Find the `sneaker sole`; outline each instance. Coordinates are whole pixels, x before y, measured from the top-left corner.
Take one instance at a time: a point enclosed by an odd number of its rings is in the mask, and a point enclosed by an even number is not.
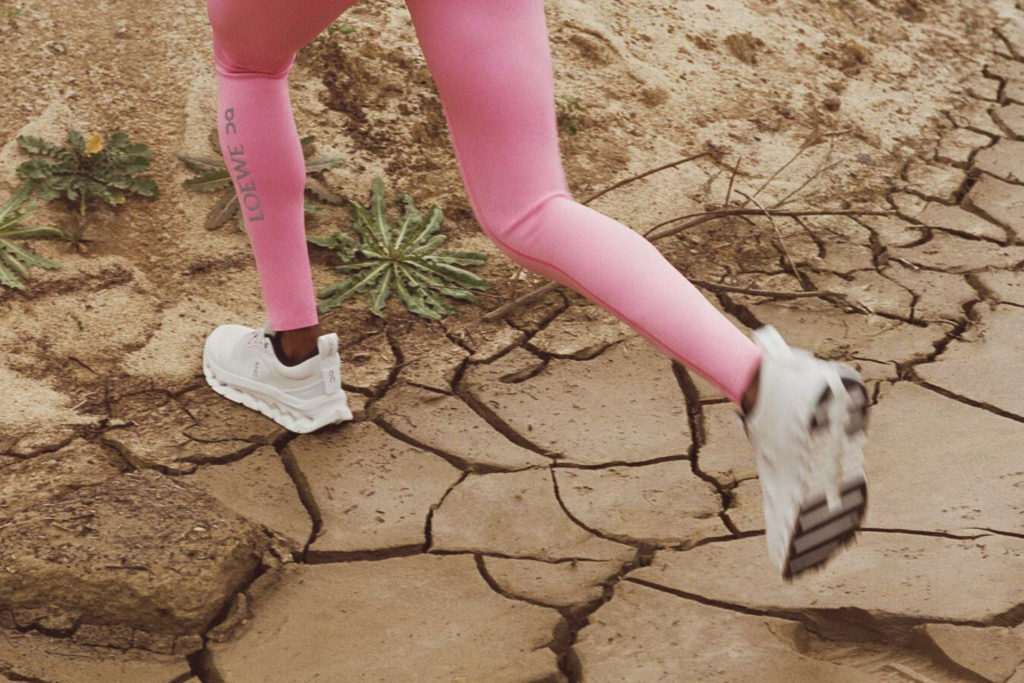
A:
[[[203,370],[208,384],[217,393],[228,399],[261,413],[286,429],[296,433],[309,433],[333,423],[351,420],[353,416],[342,391],[340,400],[321,406],[313,413],[290,406],[286,406],[270,397],[247,390],[242,390],[223,381],[217,376],[204,354]]]
[[[829,510],[824,494],[819,494],[802,505],[798,513],[783,569],[783,579],[790,580],[808,570],[819,568],[842,549],[853,543],[864,519],[868,498],[866,480],[862,475],[846,481],[840,488],[840,505],[835,511]],[[842,377],[843,384],[848,391],[862,391],[862,401],[856,403],[847,394],[846,409],[847,421],[844,431],[851,438],[862,436],[868,420],[867,412],[870,403],[866,389],[858,378]],[[823,401],[833,397],[828,390],[822,397]]]
[[[784,567],[783,577],[789,581],[806,571],[820,567],[840,550],[854,542],[866,512],[867,498],[866,481],[861,477],[844,485],[841,491],[841,502],[839,510],[829,511],[824,495],[819,496],[800,509]]]

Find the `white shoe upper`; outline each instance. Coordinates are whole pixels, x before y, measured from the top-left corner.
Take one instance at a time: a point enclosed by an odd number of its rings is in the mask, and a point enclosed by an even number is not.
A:
[[[780,569],[784,568],[800,510],[812,500],[824,496],[831,511],[840,508],[841,488],[845,482],[864,477],[862,447],[865,440],[862,421],[853,417],[866,409],[861,396],[848,391],[842,379],[860,384],[859,374],[847,365],[818,359],[806,351],[789,347],[774,328],[767,326],[755,331],[754,339],[763,352],[759,375],[758,397],[751,413],[744,417],[744,423],[753,446],[763,492],[767,542],[770,559]]]
[[[219,326],[208,336],[204,348],[204,369],[211,387],[225,396],[262,412],[292,431],[307,432],[334,421],[352,418],[341,383],[338,337],[334,332],[318,337],[318,354],[294,366],[286,366],[278,359],[268,335],[273,332],[268,323],[261,330],[233,324]]]

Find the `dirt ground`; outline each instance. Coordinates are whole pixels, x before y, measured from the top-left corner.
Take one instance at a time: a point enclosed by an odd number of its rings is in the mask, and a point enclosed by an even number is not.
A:
[[[505,258],[478,229],[462,187],[439,102],[402,2],[364,0],[300,53],[289,79],[299,133],[315,136],[317,154],[345,159],[321,177],[336,193],[365,202],[373,176],[445,212],[449,247],[485,251],[491,290],[440,323],[419,320],[393,301],[381,320],[357,297],[322,319],[342,339],[343,380],[357,419],[301,438],[211,392],[201,377],[201,341],[219,323],[263,324],[262,300],[246,236],[232,223],[212,231],[202,226],[213,199],[181,187],[192,174],[177,155],[207,153],[217,102],[205,4],[0,0],[0,203],[16,189],[20,134],[62,142],[68,129],[109,134],[120,128],[149,147],[160,197],[95,210],[87,253],[58,242],[32,242],[61,269],[34,272],[27,290],[0,293],[0,680],[82,681],[531,680],[1024,680],[1024,472],[1020,458],[1024,404],[1018,391],[1024,278],[1024,8],[1015,0],[757,0],[548,2],[566,177],[580,199],[655,167],[702,153],[700,158],[616,188],[590,204],[642,232],[676,217],[735,207],[743,195],[814,216],[718,218],[657,241],[660,249],[743,329],[773,323],[791,343],[858,366],[876,402],[868,455],[872,497],[868,527],[855,547],[807,581],[783,585],[767,563],[754,461],[731,406],[702,378],[673,365],[628,328],[574,294],[559,289],[486,324],[481,315],[545,283]],[[312,235],[352,226],[347,207],[326,206],[306,223]],[[313,248],[314,278],[321,288],[336,279],[331,255]],[[56,202],[38,211],[34,222],[56,225],[66,216]]]

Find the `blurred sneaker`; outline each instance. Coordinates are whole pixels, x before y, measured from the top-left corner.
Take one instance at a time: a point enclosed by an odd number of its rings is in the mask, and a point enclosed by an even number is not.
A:
[[[763,492],[766,538],[770,558],[786,580],[823,564],[846,545],[854,541],[866,511],[867,491],[862,448],[864,443],[869,402],[867,392],[857,372],[847,365],[818,359],[806,351],[789,347],[774,328],[768,325],[754,332],[754,340],[762,351],[757,400],[749,413],[742,419],[753,446]]]
[[[277,358],[270,336],[274,334],[268,322],[261,330],[233,324],[219,326],[209,335],[204,346],[203,363],[205,378],[214,391],[265,415],[292,432],[307,433],[333,423],[352,419],[345,392],[341,387],[340,360],[338,353],[338,338],[335,332],[318,337],[318,354],[294,366],[285,365]]]

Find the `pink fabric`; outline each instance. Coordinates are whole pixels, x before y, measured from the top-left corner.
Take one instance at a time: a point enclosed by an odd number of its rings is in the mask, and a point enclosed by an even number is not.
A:
[[[407,0],[420,44],[440,94],[460,168],[474,212],[483,229],[512,260],[576,290],[610,310],[671,357],[696,370],[737,403],[760,362],[760,351],[646,240],[622,224],[573,200],[567,189],[558,146],[551,59],[542,0]],[[355,0],[208,0],[218,81],[218,112],[223,152],[242,202],[271,325],[282,331],[317,323],[314,295],[304,235],[302,200],[304,167],[288,96],[287,75],[297,50],[337,18]]]

